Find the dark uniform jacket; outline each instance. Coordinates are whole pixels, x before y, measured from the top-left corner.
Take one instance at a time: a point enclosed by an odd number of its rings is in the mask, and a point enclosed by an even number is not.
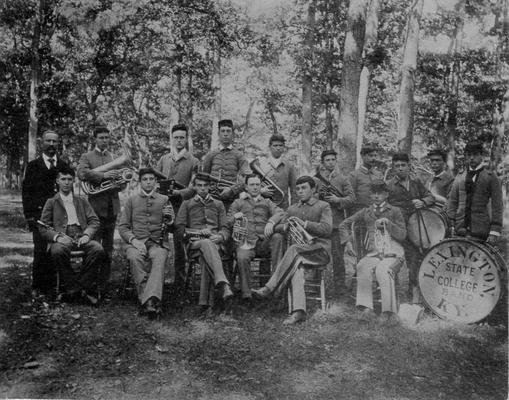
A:
[[[52,169],[47,168],[42,156],[29,162],[26,169],[22,187],[22,200],[25,218],[28,219],[40,219],[43,208],[47,200],[55,195],[57,191],[56,184],[57,170],[67,164],[58,157],[56,163],[56,168]]]
[[[383,180],[383,174],[378,168],[373,168],[369,169],[362,165],[361,167],[351,172],[349,176],[349,180],[355,195],[355,204],[352,210],[354,212],[371,205],[371,183],[374,181],[379,181]]]
[[[430,191],[426,188],[420,180],[409,178],[409,187],[408,191],[403,185],[403,182],[396,176],[387,182],[389,193],[388,202],[392,205],[400,208],[406,221],[407,221],[410,215],[416,210],[412,202],[413,199],[418,199],[424,202],[427,207],[434,204],[434,198]]]
[[[156,169],[169,179],[173,179],[180,184],[186,186],[186,189],[182,189],[181,195],[184,200],[191,198],[194,194],[194,189],[188,187],[191,181],[193,173],[197,168],[199,164],[199,160],[187,150],[184,155],[177,160],[173,152],[163,155],[157,163]]]

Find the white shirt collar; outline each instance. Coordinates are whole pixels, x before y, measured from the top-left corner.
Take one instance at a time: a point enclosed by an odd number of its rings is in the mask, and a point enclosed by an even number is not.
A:
[[[147,192],[142,189],[139,190],[142,192],[140,192],[143,196],[147,197],[151,197],[155,192],[155,189],[151,190],[153,191]]]
[[[63,202],[73,202],[73,193],[71,192],[67,195],[65,195],[61,192],[59,192],[60,197]]]
[[[219,149],[222,150],[226,149],[231,150],[233,149],[233,144],[231,144],[227,146],[223,146],[222,144],[219,144]]]
[[[283,157],[275,158],[271,155],[269,155],[268,159],[268,163],[275,169],[279,167],[280,165],[284,163]]]
[[[106,149],[103,151],[101,151],[96,145],[95,150],[96,151],[101,154],[104,155],[106,155],[108,151],[108,149]]]
[[[183,150],[178,151],[174,148],[172,148],[172,157],[174,161],[178,161],[181,159],[186,157],[187,155],[188,150],[185,148],[181,149]]]
[[[251,199],[255,201],[256,202],[260,201],[262,198],[262,196],[260,194],[255,197],[252,197],[249,193],[245,192],[241,192],[239,195],[239,198],[243,200]]]

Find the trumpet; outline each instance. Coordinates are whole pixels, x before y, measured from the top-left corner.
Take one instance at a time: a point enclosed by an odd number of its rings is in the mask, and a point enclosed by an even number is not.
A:
[[[280,205],[283,201],[285,193],[273,180],[268,177],[268,173],[265,173],[261,168],[259,159],[255,158],[249,165],[252,172],[260,176],[262,183],[262,187],[270,189],[272,193],[270,197],[273,202],[277,205]]]
[[[75,239],[64,233],[56,231],[55,228],[45,223],[40,220],[37,220],[37,224],[46,229],[57,234],[66,238],[71,241],[73,245],[77,245],[77,241]]]
[[[233,187],[237,183],[235,182],[228,181],[221,178],[221,173],[217,176],[212,175],[208,173],[203,172],[199,172],[199,174],[206,177],[210,180],[211,184],[210,191],[209,189],[209,194],[216,199],[221,200],[221,192],[225,189]]]
[[[381,228],[375,228],[374,239],[374,246],[376,254],[380,259],[398,257],[403,257],[404,251],[400,244],[393,240],[391,236],[387,227],[387,223],[383,220]]]
[[[82,181],[81,186],[84,192],[88,195],[93,195],[114,189],[118,189],[124,184],[130,181],[134,178],[134,172],[129,168],[119,168],[122,166],[131,162],[132,156],[131,152],[125,144],[122,147],[125,154],[106,164],[100,166],[93,169],[96,172],[106,172],[112,170],[118,170],[118,172],[114,178],[105,180],[98,185],[93,184],[87,181]]]
[[[237,244],[241,244],[241,248],[247,244],[248,229],[247,226],[248,222],[247,217],[243,216],[240,218],[236,218],[233,226],[232,233],[232,238]]]
[[[290,241],[294,244],[305,245],[309,245],[315,242],[316,238],[307,232],[296,217],[288,217],[287,221],[289,228],[289,233]]]

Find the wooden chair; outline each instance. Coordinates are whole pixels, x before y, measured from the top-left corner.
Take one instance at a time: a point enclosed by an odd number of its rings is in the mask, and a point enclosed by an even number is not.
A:
[[[319,303],[321,310],[325,311],[327,306],[326,301],[325,281],[324,277],[327,266],[315,266],[317,265],[309,266],[304,265],[300,266],[306,270],[304,271],[305,283],[304,287],[306,298],[306,303]],[[291,313],[292,296],[291,289],[288,287],[288,305],[289,313]]]
[[[256,288],[263,287],[271,277],[271,259],[268,257],[255,257],[250,261],[251,283],[253,284],[257,282]],[[231,283],[232,287],[239,283],[239,271],[236,258],[235,257],[233,267],[233,273]]]
[[[76,251],[71,251],[70,258],[70,265],[72,269],[76,272],[79,272],[83,263],[84,251],[80,250],[74,250]],[[56,295],[59,296],[61,291],[61,282],[60,271],[56,270]]]

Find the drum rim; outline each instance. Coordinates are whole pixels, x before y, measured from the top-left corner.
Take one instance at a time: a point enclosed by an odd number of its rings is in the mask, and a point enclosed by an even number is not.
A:
[[[411,213],[408,218],[406,226],[407,228],[407,233],[408,239],[413,244],[427,251],[431,250],[435,246],[439,244],[446,239],[448,228],[448,222],[445,216],[439,212],[433,209],[429,208],[425,208],[421,209],[418,209]],[[434,244],[430,243],[429,247],[425,247],[420,244],[414,242],[410,237],[409,231],[410,232],[412,231],[408,229],[410,219],[419,212],[421,213],[424,212],[429,212],[439,217],[442,222],[443,222],[444,226],[444,236],[438,243]]]
[[[473,238],[458,236],[446,238],[429,248],[423,258],[419,266],[417,277],[419,288],[421,292],[421,297],[428,309],[435,315],[444,320],[470,324],[477,323],[490,315],[503,297],[502,291],[503,291],[505,284],[504,280],[507,273],[507,264],[499,252],[495,247],[485,243],[485,242]],[[479,249],[484,250],[483,247],[488,249],[494,253],[486,252],[488,258],[490,258],[494,265],[501,268],[497,268],[499,282],[501,286],[496,300],[494,303],[493,308],[485,315],[481,318],[474,321],[458,321],[451,319],[449,319],[435,311],[435,308],[430,306],[430,305],[422,293],[422,290],[420,286],[421,278],[421,269],[425,259],[434,248],[448,242],[457,241],[459,240],[473,244]],[[497,261],[498,257],[502,263],[502,267]]]

